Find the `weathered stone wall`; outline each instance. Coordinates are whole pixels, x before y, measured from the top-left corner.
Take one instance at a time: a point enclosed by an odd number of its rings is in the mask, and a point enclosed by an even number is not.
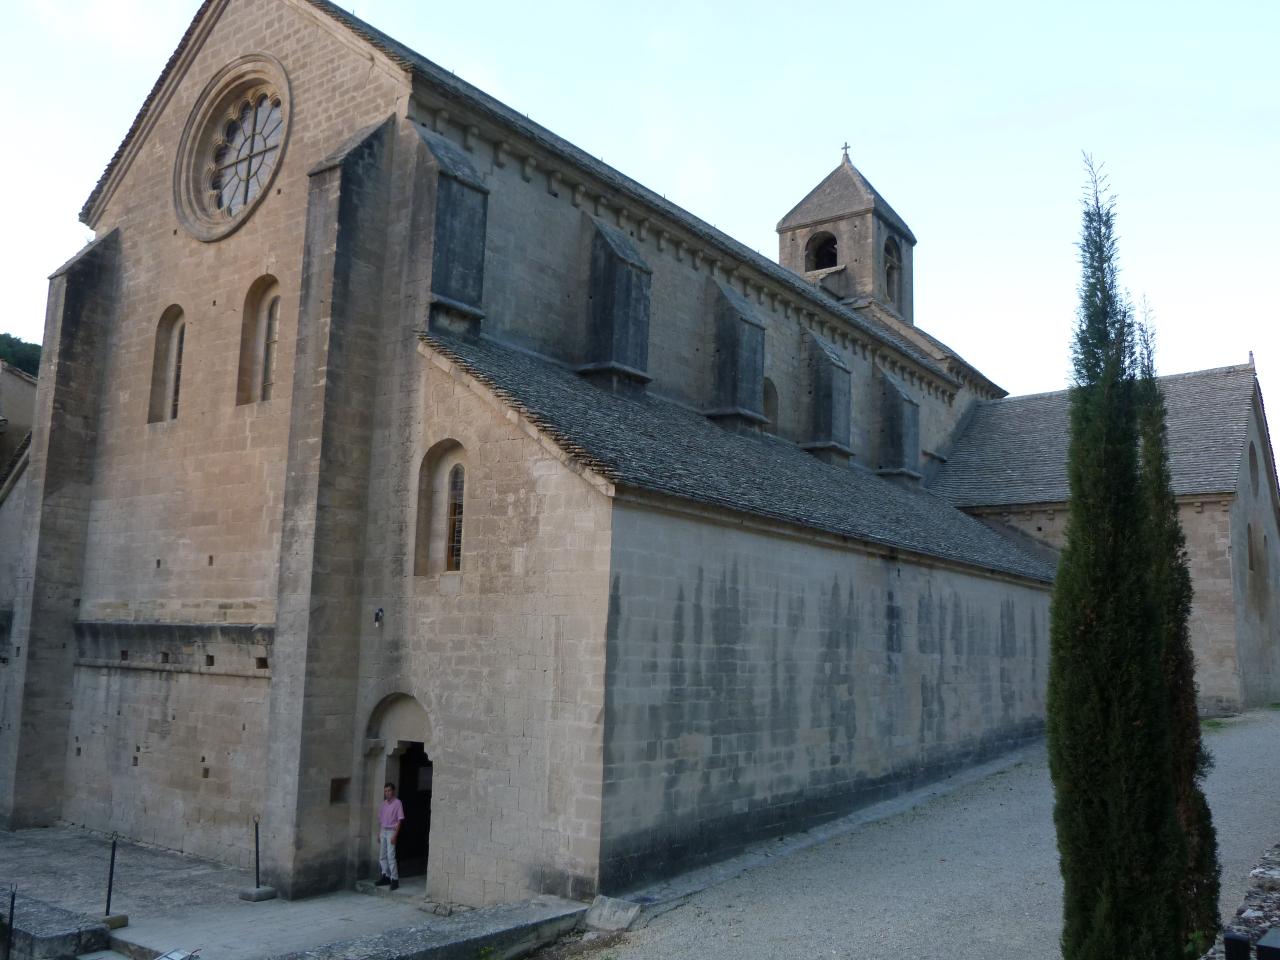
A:
[[[1269,439],[1262,430],[1261,408],[1255,393],[1245,446],[1242,453],[1237,496],[1230,515],[1232,595],[1236,612],[1236,644],[1238,652],[1242,706],[1253,707],[1280,701],[1280,503],[1277,499],[1271,460],[1267,453]]]
[[[230,0],[196,42],[171,91],[160,97],[140,149],[104,207],[97,230],[119,229],[120,306],[95,358],[111,388],[102,391],[81,578],[74,589],[80,619],[158,623],[274,623],[309,180],[308,171],[361,128],[389,115],[405,97],[408,83],[402,71],[374,55],[345,29],[305,8]],[[268,774],[266,699],[269,682],[254,667],[246,678],[214,670],[91,668],[75,668],[73,727],[96,739],[90,777],[74,753],[54,752],[68,774],[66,809],[84,822],[163,843],[243,864],[253,841],[245,821],[248,805],[261,812],[267,779],[284,789],[303,760],[297,740],[283,748],[289,764]],[[236,57],[264,50],[281,61],[289,77],[292,108],[290,133],[271,192],[238,230],[213,244],[197,241],[179,223],[172,198],[174,152],[194,102],[214,74]],[[237,405],[237,381],[245,300],[254,283],[267,274],[279,281],[282,303],[272,399]],[[181,396],[177,419],[147,422],[157,321],[172,304],[182,307],[186,328]],[[155,695],[195,725],[157,733],[168,720],[143,704]],[[149,825],[152,818],[164,819],[142,788],[178,803],[171,824]],[[142,746],[138,768],[117,769],[120,745]],[[338,740],[344,757],[351,741],[349,718]],[[231,704],[246,703],[237,723]],[[219,734],[219,716],[230,726]]]
[[[106,334],[119,317],[119,232],[113,231],[85,248],[50,277],[39,386],[26,476],[27,490],[19,538],[8,663],[0,671],[0,827],[47,826],[59,813],[49,798],[64,796],[63,763],[71,709],[71,681],[75,652],[71,634],[79,609],[89,507],[94,478],[93,467],[104,387],[100,358]]]
[[[386,433],[375,441],[373,497],[378,504],[370,519],[367,609],[383,608],[384,625],[364,624],[360,644],[361,785],[351,819],[355,859],[366,865],[373,860],[374,812],[384,779],[395,779],[386,755],[405,732],[392,737],[377,724],[378,707],[396,695],[410,695],[424,708],[427,726],[417,734],[434,766],[428,880],[431,897],[476,905],[550,892],[581,898],[594,892],[599,846],[601,736],[610,539],[610,500],[556,449],[478,386],[428,352],[417,358],[417,429],[411,463],[398,467],[392,450],[404,440]],[[432,449],[450,449],[446,465],[462,463],[466,478],[461,570],[451,573],[429,564],[427,575],[414,576],[414,540],[421,522],[436,552],[443,547],[442,503],[418,512],[418,467]],[[395,400],[396,384],[385,383],[383,400]]]
[[[1237,612],[1232,593],[1232,559],[1231,514],[1234,497],[1183,498],[1179,503],[1179,518],[1187,544],[1189,570],[1192,578],[1193,596],[1189,627],[1192,650],[1195,658],[1198,707],[1202,714],[1209,716],[1237,712],[1243,707],[1240,680],[1236,622]]]
[[[12,482],[8,492],[0,502],[0,610],[7,609],[11,612],[16,595],[19,567],[22,554],[22,540],[23,518],[29,484],[26,470]],[[4,641],[6,631],[0,629],[0,644]]]
[[[326,17],[285,4],[230,0],[167,99],[162,99],[144,143],[106,206],[97,230],[121,228],[121,315],[103,347],[106,382],[86,553],[81,615],[87,618],[152,620],[273,621],[308,180],[307,171],[358,130],[388,115],[408,84],[402,72],[360,47],[354,37]],[[194,102],[211,77],[233,59],[262,50],[279,59],[288,74],[292,97],[291,131],[270,194],[235,233],[210,244],[191,237],[179,222],[173,203],[174,153]],[[267,274],[277,277],[282,297],[274,395],[269,401],[236,405],[243,310],[252,283]],[[154,340],[160,315],[173,303],[181,307],[187,324],[178,419],[147,423]]]
[[[267,701],[271,663],[270,631],[239,628],[123,623],[78,624],[75,671],[72,686],[73,709],[65,761],[66,794],[61,813],[62,820],[246,867],[251,866],[253,815],[261,813],[265,778]]]
[[[835,542],[619,503],[614,512],[606,677],[604,817],[601,885],[615,890],[765,835],[791,830],[922,782],[1036,736],[1042,730],[1048,647],[1048,591],[1044,587],[856,552]]]

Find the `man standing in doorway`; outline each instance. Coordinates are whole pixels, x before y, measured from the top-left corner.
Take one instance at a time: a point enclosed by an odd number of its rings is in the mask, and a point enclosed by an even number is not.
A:
[[[379,810],[380,842],[380,861],[381,875],[375,886],[389,886],[392,891],[398,889],[398,868],[396,858],[396,845],[401,824],[405,818],[401,801],[397,798],[395,785],[389,782],[384,785],[384,799]]]

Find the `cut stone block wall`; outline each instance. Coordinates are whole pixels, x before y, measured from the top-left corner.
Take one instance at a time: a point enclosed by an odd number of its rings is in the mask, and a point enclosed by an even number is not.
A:
[[[120,227],[122,296],[118,321],[107,331],[99,361],[110,389],[104,393],[80,614],[87,618],[171,621],[272,621],[274,617],[308,185],[307,171],[359,130],[386,117],[408,84],[402,72],[370,52],[325,16],[284,3],[228,0],[167,97],[158,100],[142,145],[107,203],[97,230]],[[193,238],[178,221],[173,199],[174,154],[192,108],[209,79],[234,59],[263,50],[280,61],[288,75],[293,106],[288,140],[269,194],[235,232],[211,244]],[[280,284],[281,304],[274,393],[269,401],[236,405],[242,315],[251,285],[268,273]],[[154,336],[162,313],[173,303],[181,307],[187,324],[179,418],[147,423]]]
[[[427,892],[436,899],[480,905],[548,892],[582,898],[595,892],[598,861],[604,651],[610,535],[610,501],[601,488],[494,397],[424,349],[413,393],[421,398],[413,461],[401,466],[388,454],[403,442],[389,434],[375,442],[374,487],[380,506],[370,521],[367,607],[385,609],[383,626],[363,625],[360,643],[359,770],[362,780],[350,828],[355,858],[369,870],[373,857],[375,802],[394,770],[387,756],[398,739],[421,740],[434,767]],[[446,440],[457,442],[466,478],[461,570],[415,577],[412,546],[417,518],[417,468],[427,451]],[[425,712],[425,727],[412,737],[380,729],[379,706],[395,695],[411,695]],[[389,398],[399,393],[394,381],[382,385]]]
[[[1241,460],[1237,493],[1230,517],[1232,596],[1236,613],[1236,632],[1242,705],[1248,708],[1280,702],[1280,507],[1271,457],[1267,455],[1269,439],[1262,430],[1261,409],[1256,392]]]
[[[14,481],[4,499],[0,501],[0,609],[12,610],[16,593],[20,560],[22,555],[22,523],[29,485],[28,475],[24,469],[23,474]],[[0,631],[0,643],[4,638],[4,633]]]
[[[612,891],[729,851],[752,839],[795,829],[894,793],[1024,742],[1041,733],[1048,658],[1048,587],[859,553],[834,542],[618,503],[614,511],[606,680],[604,795],[601,887]]]
[[[61,820],[243,867],[252,866],[253,815],[261,815],[266,763],[267,703],[273,655],[270,629],[226,625],[206,626],[120,623],[78,624],[70,729],[66,752]]]

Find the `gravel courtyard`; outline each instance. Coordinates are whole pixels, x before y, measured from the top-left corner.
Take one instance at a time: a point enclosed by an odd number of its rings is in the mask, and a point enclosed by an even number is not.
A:
[[[749,868],[688,898],[680,905],[597,952],[599,956],[628,960],[799,958],[945,958],[951,960],[1057,956],[1061,889],[1052,821],[1052,791],[1042,750],[1021,763],[887,819],[863,825],[786,858]],[[1280,710],[1263,710],[1208,725],[1204,738],[1216,761],[1207,786],[1219,834],[1223,915],[1231,915],[1243,897],[1247,875],[1261,853],[1280,838],[1280,792],[1274,789],[1274,772],[1280,759]]]

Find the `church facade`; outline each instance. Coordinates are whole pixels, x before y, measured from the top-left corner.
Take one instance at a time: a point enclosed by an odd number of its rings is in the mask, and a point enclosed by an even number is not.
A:
[[[81,214],[96,240],[52,276],[33,433],[4,480],[0,550],[16,572],[0,593],[0,821],[12,828],[63,820],[242,865],[251,857],[253,817],[261,817],[265,876],[289,897],[343,887],[373,869],[376,801],[386,780],[398,783],[408,816],[400,854],[436,899],[476,905],[550,892],[576,897],[613,892],[888,795],[1032,739],[1042,731],[1053,551],[931,485],[949,475],[951,451],[1004,391],[913,323],[911,231],[846,158],[779,223],[780,262],[764,258],[324,0],[206,0]],[[1275,472],[1265,457],[1249,529],[1275,550]],[[1274,604],[1260,612],[1261,662],[1276,648]]]

